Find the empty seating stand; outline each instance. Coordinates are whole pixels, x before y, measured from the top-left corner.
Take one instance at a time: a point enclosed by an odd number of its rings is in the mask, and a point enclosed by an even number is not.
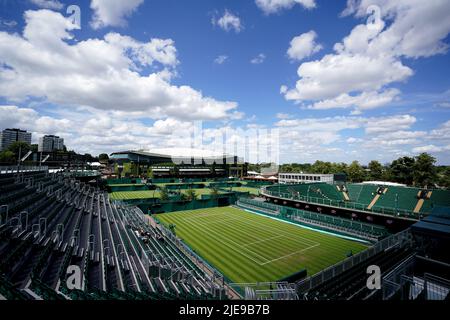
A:
[[[14,174],[5,174],[0,176],[0,218],[0,294],[7,299],[42,299],[46,300],[67,299],[201,299],[213,298],[217,295],[216,286],[177,246],[162,233],[145,222],[139,209],[111,202],[106,193],[71,178],[45,172],[31,172],[18,175]],[[81,270],[82,278],[81,287],[73,289],[67,287],[67,271],[69,266],[76,266]]]

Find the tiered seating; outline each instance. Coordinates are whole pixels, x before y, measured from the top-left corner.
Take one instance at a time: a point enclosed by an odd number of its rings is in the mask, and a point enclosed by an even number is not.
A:
[[[383,275],[387,273],[395,266],[411,254],[411,250],[407,248],[392,248],[389,250],[380,252],[367,260],[351,268],[338,276],[326,281],[305,293],[305,298],[309,300],[340,300],[361,299],[370,293],[366,286],[367,276],[366,270],[369,265],[374,265],[379,266]]]
[[[355,184],[349,184],[351,185],[347,185],[348,193],[351,200],[353,202],[357,203],[362,204],[367,207],[370,204],[374,197],[379,186],[375,185]]]
[[[381,196],[377,202],[375,207],[382,207],[397,208],[410,211],[414,211],[413,210],[418,200],[417,197],[418,191],[421,189],[413,188],[409,188],[392,186],[388,186],[386,192]],[[397,202],[396,197],[398,200]]]
[[[307,183],[305,184],[283,185],[266,186],[262,188],[262,194],[270,196],[344,208],[370,211],[390,215],[399,215],[410,218],[419,218],[419,214],[429,214],[434,206],[450,206],[450,190],[426,189],[386,185],[388,186],[372,184],[361,184],[335,185],[323,183]]]
[[[429,200],[425,200],[423,205],[421,208],[420,212],[424,212],[428,213],[431,212],[433,207],[436,206],[445,206],[449,207],[450,205],[450,191],[446,190],[430,190],[431,192],[431,196]]]
[[[8,191],[1,194],[2,216],[0,224],[0,294],[8,299],[184,299],[206,299],[215,297],[219,291],[223,297],[224,289],[213,281],[202,271],[178,248],[176,244],[159,230],[146,224],[139,209],[111,203],[106,194],[83,183],[58,175],[39,172],[20,176],[4,175],[0,177],[1,189]],[[66,285],[67,269],[70,265],[78,266],[84,275],[81,289],[69,290]]]

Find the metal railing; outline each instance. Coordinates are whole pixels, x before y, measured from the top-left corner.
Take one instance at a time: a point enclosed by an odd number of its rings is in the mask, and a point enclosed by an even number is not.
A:
[[[363,262],[377,254],[387,249],[395,246],[404,247],[412,244],[413,240],[410,228],[386,238],[376,243],[367,249],[352,256],[336,264],[325,269],[320,272],[297,283],[297,290],[299,294],[307,292],[317,286],[337,276],[350,269],[354,266]]]
[[[24,165],[19,166],[15,165],[16,166],[0,166],[0,174],[7,174],[21,172],[31,172],[44,171],[48,171],[48,166],[22,166]]]

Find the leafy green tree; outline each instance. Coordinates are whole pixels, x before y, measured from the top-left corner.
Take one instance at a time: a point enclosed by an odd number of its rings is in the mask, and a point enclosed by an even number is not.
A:
[[[106,162],[110,159],[109,158],[108,154],[104,153],[102,153],[98,156],[99,160],[100,161]]]
[[[405,156],[393,161],[390,167],[390,169],[392,176],[392,180],[396,182],[403,183],[408,185],[412,185],[414,179],[413,175],[413,171],[415,159],[410,157]]]
[[[219,191],[217,187],[213,185],[210,189],[211,189],[211,194],[212,198],[217,198],[219,194]]]
[[[358,161],[353,161],[349,166],[347,169],[347,176],[349,181],[354,182],[360,182],[364,180],[365,178],[365,172],[361,165],[360,165]]]
[[[318,160],[312,165],[312,167],[311,168],[313,172],[314,173],[327,174],[332,173],[333,166],[332,165],[330,162],[325,162]]]
[[[418,186],[425,187],[433,185],[437,182],[437,178],[436,169],[434,165],[437,160],[432,156],[427,153],[422,153],[416,157],[415,156],[415,161],[413,165],[413,172],[414,184]]]
[[[21,141],[17,141],[15,142],[14,142],[9,146],[7,150],[13,152],[15,156],[15,160],[19,158],[19,154],[20,152],[22,158],[27,152],[31,150],[31,145],[25,142]]]
[[[379,162],[375,160],[371,160],[368,165],[368,169],[370,170],[370,179],[373,180],[381,180],[383,175],[383,167],[380,162]]]
[[[169,200],[169,193],[167,188],[165,187],[161,187],[159,191],[160,198],[162,201],[166,201]]]
[[[186,194],[187,200],[192,201],[192,200],[196,200],[198,196],[195,190],[193,189],[188,189],[186,192]]]
[[[439,186],[441,186],[450,189],[450,165],[439,172],[438,181]]]
[[[15,163],[16,160],[15,155],[12,151],[6,150],[1,152],[0,153],[0,163],[9,163],[7,164]]]

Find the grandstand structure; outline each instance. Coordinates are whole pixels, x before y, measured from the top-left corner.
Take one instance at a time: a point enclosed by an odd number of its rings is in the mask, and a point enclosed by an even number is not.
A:
[[[137,172],[133,173],[136,176],[151,171],[154,178],[206,178],[227,177],[231,176],[236,177],[243,177],[247,175],[247,171],[248,163],[244,162],[242,158],[224,154],[208,153],[204,150],[191,149],[183,150],[176,151],[164,150],[165,153],[154,152],[143,150],[135,151],[131,150],[115,152],[110,155],[110,159],[114,161],[118,175],[125,176],[124,165],[132,164],[138,168]]]
[[[0,201],[0,257],[0,297],[7,299],[174,299],[222,299],[227,297],[223,284],[200,268],[173,240],[157,227],[148,224],[142,212],[136,207],[130,207],[117,202],[111,202],[105,192],[70,177],[57,173],[51,174],[46,171],[33,171],[16,174],[1,174],[0,179],[1,192]],[[82,280],[78,288],[69,288],[67,283],[71,268],[80,270]]]
[[[413,187],[359,183],[338,184],[320,183],[305,183],[303,184],[290,184],[267,186],[262,188],[261,193],[267,201],[274,203],[326,214],[345,217],[356,220],[379,224],[385,226],[393,231],[399,231],[430,214],[433,208],[437,206],[450,206],[450,191],[438,189],[424,189]]]

